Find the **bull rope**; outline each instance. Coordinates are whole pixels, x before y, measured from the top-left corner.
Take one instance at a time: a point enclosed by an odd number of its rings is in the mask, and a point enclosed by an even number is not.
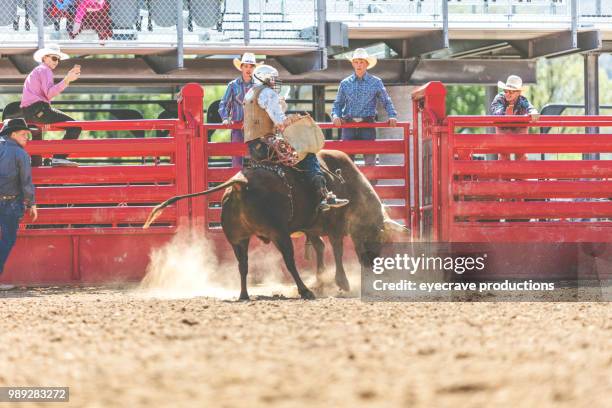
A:
[[[294,210],[293,200],[292,187],[288,181],[286,175],[285,171],[278,165],[272,165],[261,163],[253,163],[252,160],[248,168],[258,168],[267,170],[277,175],[282,180],[288,191],[287,196],[289,203],[290,211],[288,221],[289,224],[293,220]]]

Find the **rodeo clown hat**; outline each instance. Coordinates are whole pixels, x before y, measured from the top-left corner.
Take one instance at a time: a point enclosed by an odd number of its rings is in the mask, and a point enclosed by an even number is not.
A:
[[[57,55],[61,60],[65,60],[71,57],[67,54],[61,52],[59,45],[55,44],[50,44],[45,47],[40,49],[35,52],[33,58],[36,62],[41,63],[44,56],[51,55]]]
[[[510,75],[507,79],[506,83],[502,82],[503,81],[498,81],[498,87],[505,90],[518,91],[522,90],[522,84],[523,86],[522,79],[518,76],[514,75]]]
[[[377,63],[377,58],[373,56],[369,56],[368,52],[365,49],[361,48],[356,48],[353,53],[352,56],[347,57],[348,60],[352,62],[353,60],[358,59],[363,59],[367,61],[368,63],[367,69],[370,69],[374,67]]]
[[[241,65],[244,64],[248,64],[257,66],[262,64],[261,62],[257,64],[255,56],[253,53],[244,53],[241,59],[235,58],[234,57],[233,63],[236,68],[236,69],[241,70]]]

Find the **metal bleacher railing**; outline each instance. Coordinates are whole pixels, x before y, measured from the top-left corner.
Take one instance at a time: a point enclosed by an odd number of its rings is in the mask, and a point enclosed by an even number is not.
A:
[[[263,40],[275,42],[292,41],[316,43],[316,0],[250,0],[246,8],[242,0],[0,0],[0,44],[7,46],[34,46],[42,42],[79,43],[93,46],[123,43],[137,43],[145,47],[152,45],[176,45],[180,29],[185,46],[196,46],[204,42],[242,43],[246,37],[250,40]],[[249,35],[245,36],[245,25],[249,28]],[[249,16],[245,24],[245,13]]]
[[[572,0],[333,0],[328,2],[328,15],[330,19],[348,22],[407,22],[414,24],[425,22],[438,22],[442,20],[444,2],[446,2],[449,16],[449,21],[456,24],[467,23],[505,23],[516,24],[534,22],[540,23],[544,21],[552,23],[559,21],[568,22],[571,18],[571,8]],[[591,21],[603,21],[612,15],[612,2],[605,0],[577,0],[578,17],[586,22]]]
[[[446,14],[452,27],[511,29],[527,25],[570,26],[573,20],[581,27],[612,25],[612,1],[604,0],[252,0],[246,2],[242,0],[0,0],[0,43],[5,47],[32,48],[47,42],[58,42],[62,45],[81,45],[85,47],[95,47],[127,44],[137,49],[151,47],[184,47],[188,54],[208,45],[244,46],[251,43],[263,45],[299,44],[312,46],[318,43],[318,20],[341,21],[351,26],[372,25],[392,28],[396,23],[402,27],[429,28],[440,26]],[[576,1],[576,12],[574,17],[571,10]]]

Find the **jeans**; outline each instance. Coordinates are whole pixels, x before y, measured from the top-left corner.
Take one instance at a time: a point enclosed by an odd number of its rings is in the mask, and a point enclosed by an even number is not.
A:
[[[244,139],[244,135],[242,130],[236,129],[232,129],[231,132],[231,142],[234,143],[243,143]],[[243,165],[243,158],[238,156],[234,156],[233,158],[232,156],[232,167],[242,167]]]
[[[5,263],[16,241],[18,227],[20,219],[23,217],[24,211],[24,205],[19,197],[12,200],[0,200],[0,231],[1,235],[0,240],[0,274],[3,272]]]
[[[350,141],[357,140],[376,140],[376,128],[342,128],[341,139],[344,140]],[[364,159],[365,165],[370,166],[374,166],[376,161],[376,154],[364,154]],[[374,121],[374,118],[367,118],[363,123],[370,123]],[[346,122],[352,123],[351,119],[346,119]],[[350,156],[354,161],[354,154]]]
[[[313,183],[317,177],[324,177],[321,169],[320,164],[315,154],[311,153],[308,153],[303,160],[298,163],[295,167],[304,172],[309,182]]]
[[[48,103],[42,102],[37,102],[29,106],[22,108],[26,121],[29,122],[50,124],[59,122],[72,121],[75,120],[62,111],[52,108]],[[81,128],[68,128],[65,133],[63,140],[71,140],[78,139],[81,132]],[[40,156],[32,156],[32,166],[38,166],[42,165]],[[42,140],[42,133],[37,132],[31,137],[35,140]],[[69,155],[59,154],[53,156],[56,158],[60,158],[65,159]]]

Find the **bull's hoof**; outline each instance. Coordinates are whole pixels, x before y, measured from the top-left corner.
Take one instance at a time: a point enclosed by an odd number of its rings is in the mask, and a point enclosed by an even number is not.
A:
[[[335,281],[338,287],[342,290],[346,292],[350,292],[350,285],[345,275],[340,276],[336,275],[335,277]]]
[[[302,299],[307,300],[313,300],[316,298],[314,294],[311,290],[307,289],[306,289],[300,293]]]

